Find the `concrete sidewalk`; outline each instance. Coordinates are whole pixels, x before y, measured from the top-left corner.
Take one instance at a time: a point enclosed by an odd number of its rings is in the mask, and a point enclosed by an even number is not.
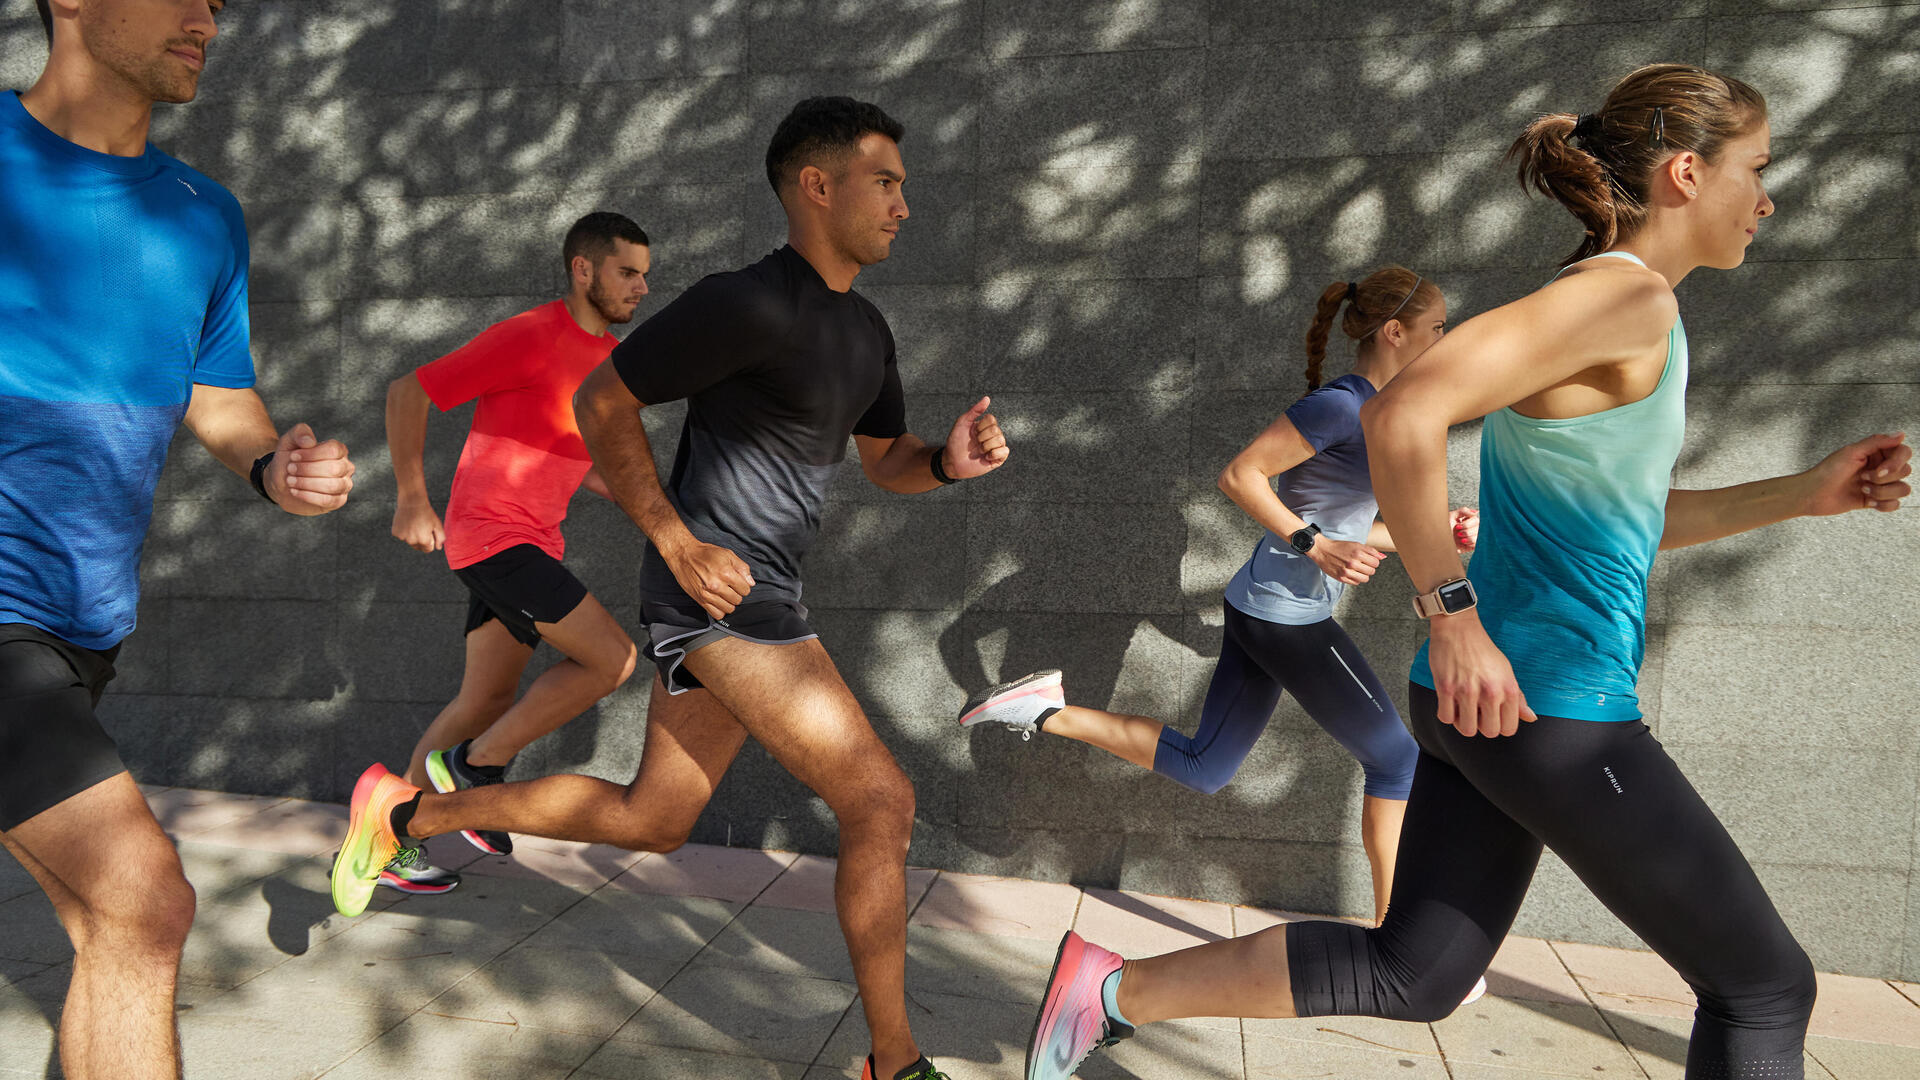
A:
[[[346,814],[340,805],[159,788],[149,798],[178,845],[201,902],[184,963],[180,1007],[189,1079],[411,1076],[543,1080],[550,1078],[856,1078],[867,1044],[849,965],[832,911],[830,858],[691,845],[668,856],[520,838],[514,859],[480,858],[458,838],[434,842],[433,858],[468,875],[452,894],[405,898],[382,888],[366,916],[348,921],[332,913],[326,875]],[[1692,1000],[1684,984],[1652,954],[1515,937],[1495,960],[1488,997],[1431,1026],[1364,1019],[1204,1020],[1159,1024],[1090,1062],[1082,1077],[1191,1078],[1371,1077],[1518,1080],[1528,1077],[1681,1077]],[[909,873],[909,980],[918,1038],[954,1080],[1018,1076],[1042,981],[1061,933],[1070,927],[1126,955],[1145,955],[1268,927],[1290,916],[1248,907],[915,869]],[[10,859],[0,869],[0,1076],[55,1077],[54,1033],[71,953],[43,895]],[[1824,974],[1806,1062],[1808,1077],[1865,1080],[1920,1076],[1920,985]]]

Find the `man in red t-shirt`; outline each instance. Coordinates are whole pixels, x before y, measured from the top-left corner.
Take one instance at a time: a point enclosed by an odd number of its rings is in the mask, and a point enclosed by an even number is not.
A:
[[[562,725],[621,685],[635,668],[636,647],[612,616],[561,563],[565,549],[560,527],[574,493],[583,484],[605,496],[575,421],[571,397],[617,342],[607,327],[630,320],[646,289],[650,241],[638,225],[620,214],[600,212],[584,216],[569,231],[562,247],[569,278],[569,295],[495,324],[460,348],[395,380],[389,389],[385,421],[399,496],[391,533],[419,551],[445,550],[448,564],[470,592],[464,677],[459,693],[436,717],[413,751],[406,778],[442,792],[499,782],[509,761],[525,746]],[[444,525],[428,497],[422,461],[429,404],[445,411],[477,398],[474,420],[454,477]],[[443,892],[457,884],[458,875],[426,865],[417,847],[403,847],[382,873],[381,883],[406,892]],[[515,700],[523,669],[543,638],[565,655]],[[506,832],[469,830],[462,834],[484,853],[509,854],[512,840]]]

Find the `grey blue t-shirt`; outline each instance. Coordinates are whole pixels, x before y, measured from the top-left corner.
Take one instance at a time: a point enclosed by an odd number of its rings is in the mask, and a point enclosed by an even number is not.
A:
[[[705,543],[727,547],[748,564],[756,583],[743,604],[801,596],[800,560],[817,535],[821,506],[850,434],[890,439],[906,433],[904,403],[891,331],[877,307],[855,291],[832,291],[802,255],[786,245],[750,267],[704,278],[629,334],[612,352],[613,365],[635,397],[647,405],[688,398],[689,407],[666,492],[691,533]],[[649,543],[642,567],[641,591],[656,602],[693,607]]]
[[[1314,390],[1287,409],[1286,415],[1313,449],[1315,455],[1276,478],[1278,498],[1303,520],[1318,526],[1326,538],[1363,543],[1377,514],[1377,505],[1371,485],[1368,457],[1359,417],[1361,406],[1378,392],[1370,381],[1350,373]],[[1345,586],[1327,577],[1313,561],[1294,552],[1287,539],[1267,532],[1226,588],[1225,601],[1249,616],[1276,623],[1304,625],[1328,619]]]

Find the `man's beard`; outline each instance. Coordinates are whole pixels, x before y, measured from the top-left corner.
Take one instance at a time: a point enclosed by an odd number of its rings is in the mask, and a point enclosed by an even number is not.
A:
[[[632,309],[622,312],[611,294],[612,290],[605,287],[601,281],[596,280],[590,285],[586,298],[598,313],[610,324],[624,324],[632,318]]]
[[[199,74],[184,66],[167,51],[158,56],[137,52],[105,27],[104,21],[91,27],[96,43],[91,50],[99,63],[117,75],[142,96],[159,103],[186,103],[195,99]],[[163,51],[182,44],[199,49],[190,39],[176,38],[162,44]],[[201,51],[203,63],[207,52]]]

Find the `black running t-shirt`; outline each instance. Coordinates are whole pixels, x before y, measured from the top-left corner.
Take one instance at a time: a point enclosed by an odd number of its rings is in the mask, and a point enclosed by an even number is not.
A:
[[[800,562],[818,532],[820,510],[836,468],[845,456],[849,434],[888,439],[905,434],[905,412],[891,331],[876,306],[856,292],[834,292],[800,254],[787,245],[746,269],[706,277],[634,330],[611,354],[615,369],[639,402],[654,405],[686,397],[690,404],[666,492],[690,531],[703,542],[726,547],[747,562],[756,581],[749,602],[801,595]],[[648,596],[665,599],[681,593],[668,568],[649,544],[642,571],[642,589]]]

